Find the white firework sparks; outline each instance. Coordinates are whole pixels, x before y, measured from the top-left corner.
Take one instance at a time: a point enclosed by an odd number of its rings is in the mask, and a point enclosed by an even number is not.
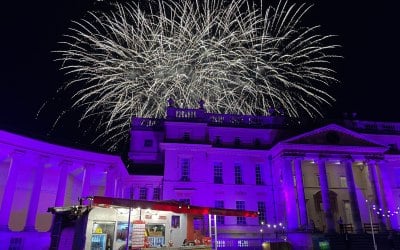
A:
[[[318,26],[310,27],[301,27],[301,19],[311,6],[291,4],[280,2],[277,6],[264,9],[262,5],[253,5],[244,0],[232,1],[228,3],[216,0],[157,0],[147,4],[132,3],[128,5],[117,4],[114,12],[108,13],[91,12],[88,18],[76,22],[64,44],[66,49],[58,51],[63,64],[62,68],[75,77],[65,87],[78,86],[78,90],[74,95],[75,105],[84,107],[86,112],[82,115],[82,119],[92,116],[100,116],[110,137],[117,140],[122,136],[127,134],[132,116],[145,117],[164,117],[166,102],[170,97],[185,107],[196,107],[199,100],[205,100],[207,112],[218,113],[249,114],[266,115],[270,107],[285,110],[286,115],[297,117],[305,113],[312,117],[320,114],[320,107],[335,100],[327,93],[327,88],[335,81],[334,70],[330,68],[331,59],[336,57],[333,52],[336,45],[330,43],[330,36],[318,34]]]

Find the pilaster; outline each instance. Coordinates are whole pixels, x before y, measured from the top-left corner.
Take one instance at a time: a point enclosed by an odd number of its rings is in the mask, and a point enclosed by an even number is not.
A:
[[[24,230],[27,231],[36,231],[35,226],[38,207],[41,190],[44,171],[45,169],[45,165],[48,161],[48,157],[46,156],[39,156],[37,160],[37,165],[35,169],[35,173],[34,182],[32,190],[26,222]]]
[[[315,162],[317,162],[319,171],[320,181],[321,193],[323,205],[323,208],[325,216],[327,228],[327,232],[330,233],[334,233],[335,231],[335,225],[333,217],[332,208],[330,203],[329,192],[328,182],[326,168],[326,161],[324,158],[320,158]]]
[[[110,166],[107,168],[106,185],[105,196],[110,197],[115,197],[116,195],[116,187],[115,170],[115,166]]]
[[[70,167],[72,166],[72,162],[70,161],[63,161],[59,164],[60,166],[60,171],[58,185],[57,194],[55,204],[56,207],[59,207],[64,206],[65,196],[67,183]]]
[[[298,223],[297,208],[294,185],[294,181],[292,167],[292,158],[288,157],[284,157],[283,168],[283,183],[284,187],[283,190],[285,201],[286,214],[287,226],[288,230],[293,230],[298,229]]]
[[[80,198],[84,199],[83,200],[83,204],[87,204],[88,203],[85,197],[87,197],[91,195],[91,174],[95,165],[91,164],[85,164],[84,169],[82,185],[82,190]]]
[[[296,180],[297,196],[299,209],[300,221],[300,226],[304,228],[308,225],[307,211],[305,197],[304,187],[303,183],[302,164],[302,159],[297,157],[294,161],[295,172]]]
[[[378,204],[376,204],[379,208],[386,209],[383,196],[382,189],[382,188],[379,181],[379,177],[375,160],[369,160],[368,163],[368,169],[370,174],[370,178],[374,195],[376,203]],[[380,226],[382,230],[382,231],[386,231],[386,226],[385,219],[381,216],[383,215],[378,215],[378,218]]]
[[[344,161],[345,167],[346,177],[349,194],[350,200],[351,209],[356,233],[361,233],[363,232],[363,228],[360,213],[356,190],[354,177],[353,170],[352,166],[353,164],[352,160],[348,159]]]
[[[10,230],[8,225],[10,217],[12,205],[14,197],[17,182],[18,170],[22,165],[22,161],[24,156],[26,155],[24,151],[20,151],[16,150],[9,155],[10,159],[10,164],[7,178],[0,210],[0,230],[6,231]]]

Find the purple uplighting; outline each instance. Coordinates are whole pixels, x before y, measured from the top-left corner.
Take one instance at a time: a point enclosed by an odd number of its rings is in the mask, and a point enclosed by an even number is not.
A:
[[[341,126],[332,124],[303,133],[294,133],[295,128],[290,121],[282,116],[252,116],[211,114],[202,109],[183,109],[168,106],[166,119],[134,118],[132,122],[129,167],[125,167],[120,157],[79,150],[39,141],[0,130],[1,165],[0,171],[1,223],[0,242],[2,246],[26,245],[39,238],[44,248],[50,244],[50,233],[53,217],[47,210],[52,207],[59,212],[67,208],[73,212],[76,205],[91,205],[91,200],[85,197],[100,196],[137,200],[160,201],[175,201],[176,209],[199,206],[241,210],[258,211],[258,218],[235,216],[217,216],[215,222],[218,228],[218,248],[227,248],[235,243],[236,248],[250,247],[263,241],[274,242],[287,242],[298,248],[309,245],[314,233],[339,232],[339,218],[344,225],[351,225],[352,233],[362,233],[367,223],[379,225],[379,230],[398,230],[399,183],[397,177],[400,172],[397,166],[400,160],[396,146],[400,143],[400,124],[347,120]],[[196,234],[206,235],[208,229],[200,227],[199,221],[206,223],[203,217],[196,216],[179,226],[188,238],[194,240]],[[96,221],[118,223],[110,217],[94,217],[89,212],[88,228]],[[173,234],[165,233],[163,242],[179,245],[184,236],[174,238]],[[374,212],[369,220],[370,203]],[[86,231],[87,237],[91,237],[91,231]],[[171,215],[164,215],[167,222]],[[392,130],[384,130],[390,125]]]

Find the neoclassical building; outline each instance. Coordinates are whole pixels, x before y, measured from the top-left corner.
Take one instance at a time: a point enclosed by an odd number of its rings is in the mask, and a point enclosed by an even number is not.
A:
[[[118,196],[122,191],[120,183],[128,174],[119,156],[108,155],[84,151],[52,144],[36,140],[4,131],[0,131],[0,198],[1,202],[0,213],[0,249],[49,249],[50,236],[49,232],[52,222],[52,214],[47,212],[49,207],[73,206],[79,204],[79,198],[95,195]]]
[[[133,118],[131,127],[130,164],[126,168],[118,156],[100,154],[54,145],[2,131],[0,133],[0,155],[2,160],[0,171],[0,194],[1,202],[0,219],[1,229],[0,245],[18,244],[27,245],[32,234],[43,238],[43,248],[47,247],[52,214],[47,212],[47,208],[76,205],[79,198],[95,195],[138,200],[172,200],[198,206],[258,211],[258,218],[233,217],[217,216],[219,247],[248,247],[253,240],[268,239],[288,240],[298,249],[309,249],[312,234],[339,232],[339,220],[350,233],[364,233],[372,223],[376,231],[399,230],[400,180],[400,123],[373,122],[349,119],[307,130],[295,122],[278,115],[256,116],[216,114],[207,113],[203,107],[196,109],[175,108],[170,105],[164,119]],[[207,220],[199,216],[194,222],[195,230],[207,232]]]

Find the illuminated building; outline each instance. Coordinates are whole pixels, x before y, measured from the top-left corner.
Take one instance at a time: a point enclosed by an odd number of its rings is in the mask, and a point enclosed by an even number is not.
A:
[[[132,120],[129,174],[119,157],[83,151],[50,144],[2,131],[0,135],[1,158],[0,183],[1,207],[0,218],[2,233],[0,245],[9,245],[11,240],[29,244],[29,236],[36,235],[43,238],[43,245],[48,244],[51,214],[46,211],[48,207],[77,205],[79,197],[96,195],[139,200],[174,200],[187,205],[259,211],[259,218],[231,217],[217,216],[220,248],[234,243],[238,247],[246,247],[261,239],[286,239],[297,247],[311,246],[311,234],[317,232],[339,232],[338,220],[341,216],[346,229],[355,233],[362,233],[370,222],[367,200],[385,213],[373,213],[372,222],[379,225],[379,231],[399,229],[398,206],[400,202],[400,152],[396,149],[400,142],[400,123],[371,122],[351,119],[302,132],[299,125],[277,115],[262,117],[238,115],[209,114],[201,107],[197,109],[182,109],[168,106],[166,119],[136,118]],[[207,221],[203,218],[198,217],[195,226]]]

